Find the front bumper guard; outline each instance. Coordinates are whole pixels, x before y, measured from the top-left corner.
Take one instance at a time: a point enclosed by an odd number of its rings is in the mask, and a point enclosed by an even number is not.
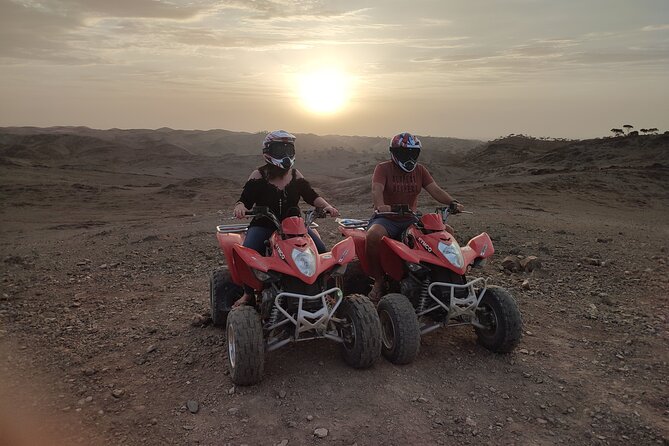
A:
[[[449,321],[455,318],[462,316],[469,317],[471,322],[460,324],[449,324],[452,325],[472,325],[483,328],[478,321],[476,310],[487,289],[487,285],[488,279],[482,278],[477,278],[464,284],[458,284],[443,282],[432,282],[428,287],[428,294],[435,304],[429,308],[417,314],[419,318],[435,310],[442,308],[448,312],[448,318],[446,322],[430,324],[421,329],[421,334],[426,334],[442,326],[448,325]],[[448,305],[435,295],[434,290],[435,287],[448,287],[450,290],[450,305]],[[468,293],[466,297],[462,298],[455,297],[455,291],[461,289],[466,289]],[[477,293],[475,285],[481,286]]]
[[[343,294],[340,288],[335,287],[314,295],[308,295],[286,292],[282,292],[276,295],[274,301],[274,308],[280,312],[286,318],[264,329],[269,333],[286,324],[291,323],[295,326],[294,335],[286,339],[278,339],[268,338],[266,346],[268,352],[277,349],[289,343],[311,339],[326,338],[338,342],[343,342],[342,338],[337,334],[336,330],[331,329],[330,322],[342,322],[334,316],[343,299]],[[293,317],[282,304],[287,299],[299,299],[297,313]],[[309,311],[304,309],[304,302],[320,300],[322,305],[317,311]],[[328,302],[327,297],[333,295],[335,299],[334,303]],[[302,336],[307,332],[312,332],[313,336]]]

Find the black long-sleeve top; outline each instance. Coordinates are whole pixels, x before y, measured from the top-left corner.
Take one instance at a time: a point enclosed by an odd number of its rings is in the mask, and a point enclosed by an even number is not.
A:
[[[283,190],[279,189],[267,180],[265,172],[261,169],[262,178],[256,179],[249,179],[244,186],[239,201],[243,203],[246,208],[250,209],[254,206],[268,206],[280,221],[289,216],[300,216],[300,210],[298,204],[301,197],[304,201],[313,206],[315,201],[319,196],[306,179],[302,178],[297,178],[295,169],[292,169],[292,176],[291,181],[287,184]],[[255,218],[251,221],[250,226],[256,226],[273,227],[272,223],[264,218]]]

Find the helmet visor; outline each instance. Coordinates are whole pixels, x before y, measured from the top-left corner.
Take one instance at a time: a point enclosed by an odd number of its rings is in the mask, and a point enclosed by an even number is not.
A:
[[[411,149],[407,148],[399,148],[390,148],[391,152],[393,155],[399,162],[404,163],[411,161],[416,162],[420,154],[421,148],[415,148]]]
[[[265,153],[268,153],[272,158],[281,159],[288,157],[292,159],[295,155],[295,148],[293,143],[273,142],[269,146],[265,151]]]

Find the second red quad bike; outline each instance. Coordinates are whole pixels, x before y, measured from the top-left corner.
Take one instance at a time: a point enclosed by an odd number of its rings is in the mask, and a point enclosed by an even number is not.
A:
[[[437,208],[435,212],[424,215],[410,211],[407,205],[393,206],[392,212],[379,215],[415,219],[398,240],[383,236],[379,251],[379,259],[384,275],[384,288],[390,291],[379,302],[377,308],[382,326],[382,354],[395,364],[409,363],[416,357],[420,344],[420,336],[441,327],[467,324],[473,326],[480,344],[491,351],[502,353],[511,352],[517,345],[522,335],[522,320],[516,301],[504,288],[488,285],[488,279],[466,277],[471,268],[481,267],[494,252],[493,244],[488,234],[484,232],[473,238],[463,248],[459,245],[445,221],[457,209],[453,206]],[[338,219],[340,233],[354,240],[359,261],[350,265],[344,285],[345,292],[367,293],[371,287],[369,265],[366,253],[366,220]]]
[[[370,367],[381,355],[380,324],[375,307],[365,295],[344,295],[338,284],[347,266],[355,257],[355,248],[352,238],[347,238],[336,244],[330,252],[319,254],[313,241],[306,231],[316,217],[324,217],[322,210],[305,211],[306,218],[289,217],[280,222],[267,207],[256,207],[246,215],[268,218],[277,228],[268,240],[266,256],[241,245],[248,225],[221,225],[217,227],[217,239],[226,259],[227,267],[213,271],[210,283],[211,316],[215,325],[225,325],[228,350],[228,367],[233,383],[240,385],[250,385],[259,381],[263,375],[265,352],[277,349],[289,343],[310,339],[325,338],[341,343],[344,360],[354,368]],[[248,303],[237,308],[231,307],[243,294],[243,284],[255,290]]]

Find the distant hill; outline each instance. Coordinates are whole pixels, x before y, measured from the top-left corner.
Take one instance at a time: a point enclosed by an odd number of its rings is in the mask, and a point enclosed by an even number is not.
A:
[[[57,136],[70,136],[69,143],[74,143],[72,137],[91,138],[113,144],[118,148],[125,146],[129,151],[140,150],[167,155],[178,155],[179,150],[193,155],[218,156],[229,153],[240,154],[258,154],[261,147],[265,133],[237,132],[219,129],[213,130],[176,130],[165,128],[155,130],[139,129],[124,130],[120,129],[101,130],[84,127],[53,127],[47,128],[25,127],[0,127],[0,142],[5,144],[13,143],[9,135],[26,136],[49,135],[55,138],[50,141],[57,141]],[[374,137],[302,134],[297,133],[297,148],[304,153],[334,149],[348,150],[355,152],[387,152],[388,137]],[[423,145],[432,152],[465,152],[482,144],[482,141],[440,137],[422,137]]]
[[[39,167],[147,175],[168,180],[170,184],[195,178],[221,179],[242,185],[252,170],[263,163],[260,150],[264,133],[251,133],[216,130],[207,131],[162,129],[154,130],[99,130],[82,127],[57,127],[47,128],[20,127],[16,128],[0,128],[0,167]],[[512,136],[488,142],[450,138],[424,137],[420,161],[426,165],[438,183],[444,185],[493,179],[505,181],[512,177],[527,176],[538,180],[540,175],[564,174],[568,175],[605,169],[654,169],[654,176],[662,176],[669,167],[669,135],[646,135],[571,141],[551,141],[522,136]],[[328,135],[298,134],[296,165],[314,185],[324,188],[330,196],[353,197],[368,196],[371,175],[377,162],[389,159],[388,138]]]
[[[598,169],[616,167],[669,167],[669,135],[659,135],[633,136],[570,141],[550,141],[521,136],[513,136],[490,142],[467,153],[463,158],[463,164],[471,166],[477,165],[487,171],[502,174],[520,174],[524,173],[539,174],[563,171]]]

